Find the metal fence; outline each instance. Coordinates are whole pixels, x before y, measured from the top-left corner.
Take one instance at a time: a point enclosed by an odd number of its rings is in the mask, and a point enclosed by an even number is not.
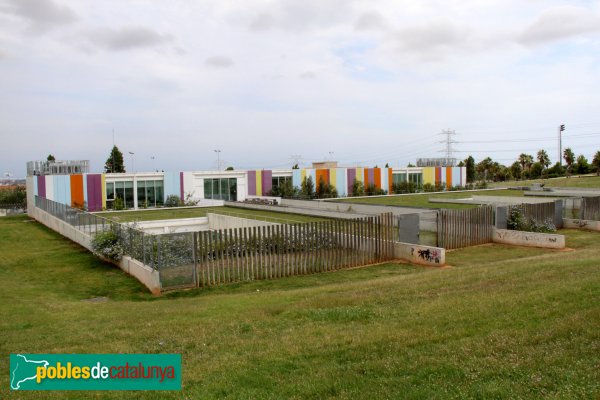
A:
[[[493,206],[482,206],[482,207],[467,209],[443,209],[438,211],[437,245],[446,249],[453,249],[482,244],[492,242],[493,236],[494,210]]]
[[[581,202],[581,219],[589,220],[593,220],[597,221],[600,220],[600,197],[584,197]]]
[[[391,213],[352,220],[331,220],[315,222],[187,233],[176,233],[157,235],[146,233],[132,226],[117,222],[43,198],[35,196],[35,206],[92,237],[99,232],[114,231],[125,254],[159,271],[162,290],[186,287],[204,287],[236,282],[266,279],[336,270],[386,261],[394,258],[394,238],[393,217]]]

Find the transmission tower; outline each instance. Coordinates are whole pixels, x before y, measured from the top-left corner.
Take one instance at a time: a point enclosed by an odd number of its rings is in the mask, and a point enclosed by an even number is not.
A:
[[[446,166],[456,166],[456,160],[454,157],[454,151],[453,144],[459,143],[452,138],[457,134],[454,130],[447,129],[442,131],[439,135],[445,136],[445,139],[441,140],[439,143],[445,144],[445,148],[439,151],[445,154],[445,162]]]

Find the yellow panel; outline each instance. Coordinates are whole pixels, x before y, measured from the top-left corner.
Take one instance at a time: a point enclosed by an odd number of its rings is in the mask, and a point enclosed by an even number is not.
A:
[[[356,178],[355,176],[356,181],[365,183],[364,182],[364,168],[356,168]]]
[[[335,186],[337,185],[337,172],[335,168],[333,168],[329,170],[329,181],[330,185]]]
[[[105,210],[106,208],[106,189],[105,174],[101,174],[101,181],[102,199],[102,209]]]
[[[257,196],[262,196],[263,193],[262,188],[262,172],[261,170],[257,170],[256,173],[256,192]]]
[[[434,185],[435,183],[435,167],[423,167],[423,184],[427,184],[428,183]]]

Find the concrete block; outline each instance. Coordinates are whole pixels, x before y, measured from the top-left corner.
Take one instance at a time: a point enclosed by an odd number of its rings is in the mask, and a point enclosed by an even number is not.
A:
[[[398,221],[399,241],[406,243],[419,243],[419,231],[420,233],[419,224],[419,214],[403,214],[398,216]]]
[[[495,227],[498,229],[507,229],[508,211],[508,207],[506,206],[498,206],[497,208],[496,206],[495,219]]]
[[[563,218],[564,228],[577,229],[582,229],[596,231],[600,231],[600,221],[587,220],[577,219],[569,219]]]
[[[445,266],[445,249],[436,247],[398,242],[394,242],[394,256],[399,259],[405,260],[416,264],[432,266]]]
[[[565,248],[565,236],[558,234],[551,234],[502,229],[494,229],[493,236],[493,242],[512,245],[547,248],[560,249]]]
[[[555,200],[555,208],[554,221],[554,225],[558,228],[562,228],[563,226],[563,201],[561,200]]]

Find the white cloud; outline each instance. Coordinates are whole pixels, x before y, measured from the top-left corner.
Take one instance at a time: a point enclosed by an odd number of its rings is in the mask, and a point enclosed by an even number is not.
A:
[[[205,60],[205,64],[208,66],[218,68],[226,68],[230,67],[234,64],[232,59],[226,56],[222,56],[218,55],[220,56],[214,56],[210,57]]]
[[[63,26],[75,22],[78,18],[74,11],[67,6],[57,3],[52,0],[7,0],[4,6],[0,6],[0,11],[17,16],[28,21],[30,31],[39,33],[50,29]]]
[[[524,44],[530,45],[541,44],[568,38],[589,34],[600,33],[600,15],[594,12],[584,8],[571,6],[562,6],[560,7],[554,7],[543,11],[533,23],[528,26],[518,35],[517,39]]]
[[[88,42],[95,46],[112,51],[121,51],[142,48],[149,48],[159,46],[173,42],[173,36],[159,33],[152,29],[141,26],[126,26],[118,29],[102,28],[95,29],[88,32],[84,35]]]

